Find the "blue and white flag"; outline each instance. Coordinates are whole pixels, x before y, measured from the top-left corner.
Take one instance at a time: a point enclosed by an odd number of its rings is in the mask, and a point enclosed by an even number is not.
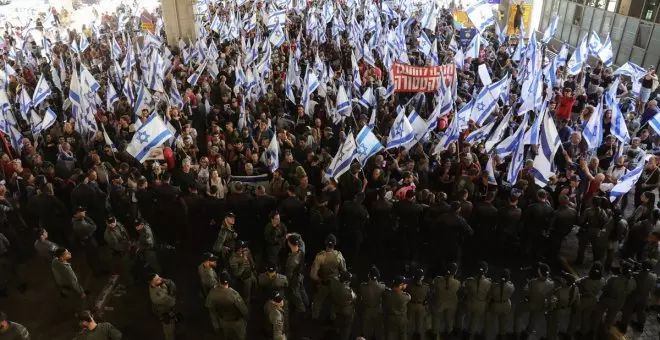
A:
[[[8,59],[14,61],[15,61],[17,57],[15,48],[12,46],[11,46],[7,55]]]
[[[119,100],[119,97],[111,82],[107,82],[107,91],[106,100],[107,98],[106,105],[107,109],[112,112],[113,110],[113,104]]]
[[[541,110],[538,110],[538,114],[532,125],[525,135],[524,143],[528,145],[538,145],[540,137],[541,130],[541,126],[544,120],[546,113],[547,105],[547,101],[545,101],[542,106]]]
[[[200,64],[193,74],[187,79],[187,82],[193,86],[195,86],[197,83],[207,65],[207,61],[204,61],[204,62]]]
[[[337,92],[336,105],[336,113],[342,116],[346,116],[350,115],[351,111],[351,103],[348,97],[345,89],[343,85],[339,85],[339,88]]]
[[[597,56],[602,47],[602,44],[600,38],[597,33],[596,33],[592,31],[588,41],[588,49],[590,54],[596,56]]]
[[[93,76],[90,72],[84,65],[85,64],[81,64],[80,67],[80,81],[84,84],[89,87],[91,91],[96,92],[100,89],[100,85]]]
[[[368,109],[376,106],[376,100],[375,96],[371,87],[367,88],[367,89],[359,100],[359,104]]]
[[[524,128],[520,128],[515,134],[512,142],[513,150],[511,162],[507,170],[507,181],[514,186],[517,181],[521,169],[522,169],[524,162],[524,150],[525,146],[524,141]],[[525,125],[527,122],[528,116],[526,114],[524,121]]]
[[[432,152],[432,156],[436,155],[447,149],[451,144],[458,141],[462,130],[460,120],[457,113],[456,114],[445,131],[439,142],[435,146]]]
[[[556,60],[557,58],[557,66],[565,66],[566,63],[568,59],[568,55],[569,51],[568,46],[567,44],[563,44],[562,47],[557,55]]]
[[[556,31],[558,27],[558,22],[559,18],[556,14],[552,21],[548,26],[541,41],[542,43],[547,44],[548,44],[556,32]]]
[[[486,166],[486,171],[488,178],[488,184],[493,185],[498,185],[497,181],[495,177],[494,169],[493,164],[493,156],[491,155],[488,160]]]
[[[136,115],[136,119],[140,117],[141,112],[143,109],[150,110],[152,109],[153,99],[152,95],[144,84],[140,84],[140,88],[137,95],[136,102],[134,108],[134,114]]]
[[[31,132],[33,136],[34,136],[42,132],[41,127],[42,118],[38,115],[34,109],[31,110],[30,111],[30,116]]]
[[[120,151],[118,149],[111,139],[107,133],[105,129],[104,124],[101,124],[101,126],[104,138],[106,145],[110,146],[112,151],[116,153]]]
[[[119,60],[122,54],[122,50],[115,37],[113,33],[111,49],[111,55],[114,60]]]
[[[487,139],[489,136],[494,127],[497,122],[497,120],[492,120],[492,121],[478,129],[472,132],[466,137],[465,142],[471,144],[477,142],[481,142]]]
[[[36,107],[51,94],[51,89],[48,83],[43,74],[40,77],[40,78],[33,94],[32,106]]]
[[[157,113],[152,113],[149,118],[145,121],[135,133],[132,140],[126,147],[126,151],[140,162],[143,163],[149,155],[151,151],[159,146],[172,137],[172,134]]]
[[[476,3],[467,8],[465,11],[468,17],[480,33],[483,33],[489,25],[496,23],[495,18],[493,14],[492,7],[487,1],[483,0]]]
[[[581,42],[574,52],[567,64],[567,70],[568,74],[572,75],[576,75],[581,72],[583,65],[586,61],[588,57],[587,34],[582,38]]]
[[[132,105],[135,101],[135,95],[131,78],[127,77],[123,84],[122,91],[123,95],[127,98],[129,103]]]
[[[601,144],[603,135],[602,117],[603,115],[602,100],[598,105],[585,126],[582,132],[583,138],[589,147],[590,150],[598,148]]]
[[[9,132],[12,147],[17,154],[20,155],[22,151],[23,143],[23,135],[18,131],[14,125],[10,125],[12,126],[9,126],[10,134]]]
[[[360,163],[363,168],[366,166],[366,163],[369,158],[384,148],[383,146],[376,136],[372,131],[370,127],[364,126],[358,134],[356,139],[357,151],[357,159]]]
[[[498,41],[500,45],[503,45],[505,42],[507,37],[506,32],[506,27],[505,25],[505,29],[501,29],[499,25],[496,22],[495,24],[495,30]]]
[[[474,107],[475,101],[475,99],[473,99],[467,103],[461,108],[457,111],[455,119],[456,118],[458,118],[459,126],[461,130],[468,128],[469,124],[468,124],[471,117],[471,113]]]
[[[279,168],[279,153],[280,155],[279,146],[279,142],[277,137],[277,133],[273,133],[272,138],[265,152],[267,158],[268,164],[269,169],[273,172]]]
[[[610,201],[613,201],[627,194],[635,185],[639,179],[643,171],[645,166],[645,162],[639,162],[636,168],[626,173],[618,180],[616,185],[612,189],[610,193]]]
[[[557,129],[551,116],[546,114],[542,124],[538,150],[538,152],[533,161],[533,167],[530,172],[539,186],[543,187],[547,185],[550,177],[554,175],[553,168],[553,163],[556,152],[561,145],[561,141],[559,137]]]
[[[170,87],[170,104],[179,108],[179,110],[183,109],[184,105],[183,99],[180,94],[177,87],[173,82]]]
[[[308,67],[305,77],[303,90],[302,103],[305,113],[311,116],[313,113],[313,107],[311,99],[311,95],[319,86],[319,82],[317,77],[315,73]]]
[[[473,105],[470,118],[477,123],[480,127],[492,113],[497,106],[497,103],[503,90],[507,87],[510,81],[509,75],[496,82],[486,86],[481,91],[476,98],[475,104]]]
[[[387,150],[408,144],[415,136],[413,132],[413,129],[408,119],[405,114],[405,110],[401,110],[397,116],[390,130],[389,135],[387,140],[387,144],[386,148]]]
[[[429,129],[427,121],[422,118],[417,111],[418,110],[414,110],[408,117],[409,122],[413,129],[414,138],[404,147],[409,150],[418,142],[427,140]]]
[[[286,26],[286,10],[277,10],[271,9],[271,11],[268,18],[267,24],[267,28],[270,30],[275,28],[278,24],[282,26]]]
[[[57,118],[57,114],[50,108],[48,108],[45,113],[44,117],[41,121],[41,124],[40,131],[45,131],[49,128],[56,122]]]
[[[652,118],[648,121],[649,126],[651,126],[658,136],[659,134],[660,136],[660,113],[658,113]]]
[[[20,93],[18,100],[20,107],[21,114],[26,121],[27,121],[27,113],[28,115],[30,109],[33,105],[32,99],[30,98],[28,93],[26,89],[26,87],[23,87]]]
[[[357,149],[356,143],[352,132],[347,135],[345,140],[341,145],[337,153],[326,170],[326,176],[333,178],[338,178],[344,173],[349,170],[351,164],[354,158],[356,157]]]
[[[479,54],[481,43],[481,36],[480,34],[476,34],[470,42],[464,54],[464,59],[470,58],[477,59],[479,58]]]
[[[431,52],[432,46],[431,40],[428,37],[424,31],[420,31],[420,37],[417,38],[418,44],[418,48],[420,52],[427,56],[429,56]]]
[[[635,80],[635,82],[645,75],[648,72],[644,68],[631,62],[627,62],[612,73],[612,77],[619,75],[625,75],[629,76]]]
[[[281,25],[277,25],[272,31],[269,36],[269,40],[270,42],[273,46],[278,48],[284,43],[285,39],[285,34],[283,30]]]
[[[612,111],[611,124],[610,129],[610,133],[616,137],[619,141],[625,143],[630,141],[630,137],[629,133],[624,116],[619,106],[619,100],[615,97],[612,96],[610,92],[605,94],[606,104]],[[616,93],[616,87],[618,87],[619,79],[618,77],[612,85],[613,89],[613,92]]]
[[[80,53],[82,53],[89,47],[89,43],[85,34],[81,34],[80,43]]]
[[[453,58],[454,63],[456,64],[456,68],[459,69],[463,69],[464,67],[464,63],[465,57],[463,51],[459,48],[458,48]]]
[[[501,157],[505,157],[517,149],[517,142],[523,139],[527,128],[528,123],[529,115],[525,115],[522,123],[518,127],[515,132],[505,139],[503,140],[495,147],[494,152]],[[497,130],[490,136],[489,140],[497,135]],[[488,147],[488,141],[485,146]],[[503,121],[498,128],[502,125]],[[507,125],[503,128],[506,129]]]
[[[610,35],[608,34],[607,38],[605,42],[600,49],[597,54],[600,60],[604,62],[604,66],[608,67],[612,65],[614,60],[614,57]]]

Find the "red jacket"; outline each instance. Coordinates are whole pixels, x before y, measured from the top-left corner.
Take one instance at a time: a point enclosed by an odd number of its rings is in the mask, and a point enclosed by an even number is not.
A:
[[[557,117],[560,119],[569,119],[571,115],[572,108],[576,101],[576,97],[572,96],[570,97],[564,96],[560,96],[558,102],[556,113]]]

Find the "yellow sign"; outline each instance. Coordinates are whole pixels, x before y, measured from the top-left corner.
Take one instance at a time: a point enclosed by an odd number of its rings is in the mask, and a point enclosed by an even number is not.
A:
[[[155,26],[153,23],[149,22],[142,22],[141,25],[142,30],[144,31],[148,31],[153,34],[155,31]]]
[[[454,20],[461,25],[462,25],[462,28],[473,28],[474,26],[470,20],[466,12],[464,11],[455,11],[454,14]]]
[[[511,36],[518,33],[514,28],[514,24],[515,18],[517,11],[517,6],[513,5],[510,10],[509,17],[507,24],[507,35]],[[532,4],[524,4],[519,6],[523,10],[522,17],[523,26],[526,31],[529,27],[529,25],[532,9]]]

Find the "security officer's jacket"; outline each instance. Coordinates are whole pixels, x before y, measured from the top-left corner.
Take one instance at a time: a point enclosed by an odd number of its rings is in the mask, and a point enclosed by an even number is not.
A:
[[[551,297],[554,290],[554,283],[551,279],[547,279],[543,280],[542,279],[534,278],[528,282],[528,283],[525,287],[525,298],[529,303],[531,310],[542,310],[548,308]]]
[[[118,252],[123,253],[128,251],[130,247],[130,238],[125,228],[118,221],[114,228],[106,227],[104,234],[104,238],[111,250]]]
[[[56,282],[58,286],[64,294],[68,294],[69,291],[74,291],[80,295],[84,295],[84,290],[79,282],[77,277],[75,273],[72,268],[70,263],[61,261],[57,258],[54,258],[51,263],[51,268]]]
[[[86,240],[93,236],[94,232],[95,232],[97,227],[91,218],[86,216],[84,217],[74,217],[72,220],[72,227],[75,234],[78,239],[82,241]]]
[[[222,253],[225,248],[234,249],[235,245],[238,235],[234,229],[234,227],[228,225],[223,222],[223,224],[218,233],[217,238],[213,246],[213,251],[217,253]]]
[[[369,280],[369,281],[361,283],[359,290],[359,296],[361,305],[365,308],[376,308],[380,309],[382,305],[382,300],[384,291],[388,288],[382,283],[374,280]]]
[[[385,306],[385,313],[387,316],[406,317],[407,313],[407,306],[411,299],[411,295],[406,292],[401,290],[392,289],[388,289],[384,292],[383,299]]]
[[[161,285],[154,287],[150,285],[149,288],[149,294],[152,305],[155,313],[160,316],[161,315],[169,313],[173,310],[176,304],[176,285],[172,281],[167,279],[163,279]]]
[[[286,339],[284,323],[285,323],[285,315],[283,309],[275,304],[275,302],[268,300],[263,308],[272,331],[272,340],[282,340]]]
[[[312,280],[327,284],[329,279],[333,277],[338,277],[340,272],[346,271],[346,264],[342,254],[338,251],[333,249],[334,250],[324,250],[319,252],[316,256],[311,269],[310,275]]]
[[[198,266],[198,271],[200,278],[202,289],[202,293],[206,296],[210,291],[212,289],[218,284],[217,274],[214,268],[210,267],[206,268],[203,263]]]
[[[155,243],[152,231],[149,225],[145,224],[144,223],[143,228],[143,229],[138,231],[139,239],[139,247],[143,250],[151,250],[155,247]]]
[[[244,301],[238,292],[233,289],[233,288],[221,286],[217,286],[209,292],[206,301],[206,305],[209,309],[211,313],[215,314],[219,318],[224,321],[236,321],[244,319],[248,316],[248,309]]]
[[[272,276],[265,272],[258,275],[257,280],[261,295],[264,299],[268,299],[268,297],[272,296],[273,292],[278,291],[283,292],[288,286],[288,282],[287,277],[283,275],[275,272]]]
[[[452,306],[458,304],[458,292],[461,287],[461,282],[452,275],[446,276],[438,276],[434,279],[432,283],[433,297],[433,303],[434,307],[439,308],[446,305]]]
[[[45,240],[37,239],[34,244],[35,249],[40,258],[50,261],[54,258],[54,253],[59,247],[57,244],[49,240]]]

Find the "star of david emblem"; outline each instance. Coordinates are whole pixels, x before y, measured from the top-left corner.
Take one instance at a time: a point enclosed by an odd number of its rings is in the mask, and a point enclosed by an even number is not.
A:
[[[480,111],[483,111],[485,108],[485,104],[481,102],[480,102],[476,104],[476,108]]]
[[[398,136],[402,135],[403,131],[403,120],[400,120],[394,128],[394,136]]]
[[[142,144],[146,144],[148,141],[150,136],[147,132],[143,131],[139,132],[137,137],[138,141]]]
[[[368,151],[365,145],[358,145],[358,149],[357,150],[358,154],[362,155],[366,155]]]

